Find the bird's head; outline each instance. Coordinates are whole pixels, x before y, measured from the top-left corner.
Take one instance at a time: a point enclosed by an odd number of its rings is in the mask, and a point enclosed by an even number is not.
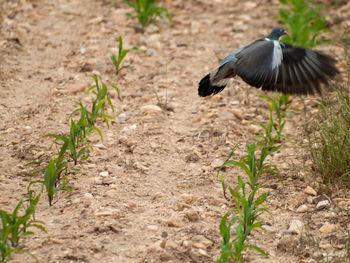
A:
[[[287,34],[287,33],[283,27],[277,27],[273,29],[270,34],[267,38],[268,38],[272,40],[279,40],[280,37]]]

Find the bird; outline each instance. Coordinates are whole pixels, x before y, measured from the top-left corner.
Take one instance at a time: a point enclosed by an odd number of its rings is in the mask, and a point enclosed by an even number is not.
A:
[[[336,60],[330,56],[322,52],[295,46],[279,40],[282,36],[288,34],[283,27],[275,27],[267,37],[258,39],[251,43],[236,50],[224,58],[220,66],[200,80],[198,90],[199,96],[204,97],[216,94],[222,91],[226,86],[231,78],[238,76],[251,86],[264,90],[277,91],[285,94],[310,95],[317,93],[322,95],[320,84],[328,85],[328,78],[334,78],[339,72],[336,66]]]

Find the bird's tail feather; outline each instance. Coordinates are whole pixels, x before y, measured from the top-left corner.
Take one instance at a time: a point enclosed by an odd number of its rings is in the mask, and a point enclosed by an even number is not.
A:
[[[226,86],[229,80],[224,78],[218,79],[217,78],[218,69],[215,70],[207,75],[200,81],[198,91],[199,96],[204,97],[216,94],[222,91]],[[215,79],[215,81],[212,80]]]

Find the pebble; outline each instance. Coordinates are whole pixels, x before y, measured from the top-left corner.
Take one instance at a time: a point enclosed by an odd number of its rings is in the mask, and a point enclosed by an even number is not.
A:
[[[175,241],[169,240],[168,240],[165,246],[168,250],[169,248],[172,249],[178,249],[178,247],[177,243],[173,242]]]
[[[153,105],[145,105],[140,108],[140,110],[143,114],[147,114],[156,115],[161,113],[162,111],[162,110],[159,106]]]
[[[308,195],[316,196],[318,194],[316,192],[312,187],[308,186],[307,187],[303,192]]]
[[[214,168],[218,168],[221,167],[224,162],[223,160],[218,159],[214,159],[212,163],[211,162],[211,166]]]
[[[306,204],[302,204],[304,205],[299,206],[296,211],[298,213],[304,213],[308,211],[309,209],[309,208]]]
[[[317,209],[321,209],[325,208],[330,205],[330,202],[327,200],[323,200],[319,202],[318,202],[316,206]]]
[[[121,216],[121,214],[120,210],[111,210],[107,209],[105,210],[97,211],[95,212],[95,216],[98,217],[111,216],[116,218],[120,218]]]
[[[96,147],[100,149],[105,149],[103,150],[107,149],[107,147],[101,143],[97,144],[95,144],[94,147]]]
[[[198,249],[199,254],[203,256],[208,256],[207,252],[203,249]]]
[[[185,203],[189,204],[192,204],[195,198],[193,197],[195,196],[185,193],[183,194],[182,194],[179,196],[181,200],[182,199]]]
[[[85,193],[84,196],[84,198],[91,199],[93,198],[93,195],[90,193]]]
[[[127,115],[125,113],[121,113],[120,115],[119,113],[118,119],[120,123],[125,123],[127,118]]]
[[[323,225],[319,230],[321,233],[326,234],[333,232],[336,230],[337,226],[333,224],[332,224],[327,223]]]
[[[349,210],[350,210],[350,201],[340,201],[338,204],[338,205],[340,208],[346,210],[344,209]]]
[[[134,125],[124,127],[123,130],[124,131],[131,131],[136,129],[137,128],[137,124],[132,124]]]
[[[289,226],[288,231],[291,233],[300,234],[305,232],[305,230],[304,223],[299,220],[292,220]]]
[[[206,245],[205,247],[202,243],[193,243],[193,247],[195,248],[202,249],[206,249]]]
[[[182,222],[182,221],[178,215],[179,214],[173,213],[172,214],[169,219],[168,218],[167,225],[170,227],[181,227],[183,225]]]
[[[273,233],[277,232],[277,229],[275,227],[267,225],[262,225],[262,228],[269,232],[269,233]]]
[[[199,243],[205,247],[205,248],[209,247],[213,245],[213,242],[205,237],[206,236],[200,235],[195,235],[192,239],[193,242],[198,244]]]
[[[103,177],[107,177],[109,174],[109,172],[107,171],[102,171],[104,172],[100,172],[99,175]]]
[[[237,119],[242,120],[243,120],[244,116],[243,118],[243,112],[241,110],[237,109],[232,109],[231,111],[232,113]]]
[[[46,153],[43,151],[41,151],[39,152],[34,155],[34,159],[38,159]]]
[[[187,248],[192,246],[192,242],[187,240],[184,240],[182,244],[183,246]]]
[[[158,226],[156,225],[148,225],[147,228],[151,230],[155,230],[154,231],[158,230]]]
[[[187,213],[185,213],[190,222],[195,222],[199,221],[200,217],[197,211],[196,211],[192,209],[189,210],[185,212]]]
[[[287,204],[290,209],[293,209],[299,205],[299,200],[295,198],[292,198],[288,200],[287,203]]]

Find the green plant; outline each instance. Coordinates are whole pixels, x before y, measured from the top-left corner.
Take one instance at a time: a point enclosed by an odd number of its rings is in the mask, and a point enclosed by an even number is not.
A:
[[[0,210],[1,225],[0,232],[0,243],[1,263],[5,262],[11,259],[11,253],[17,251],[24,252],[31,256],[35,258],[35,256],[26,250],[18,247],[22,237],[35,234],[33,231],[28,231],[29,228],[36,228],[46,233],[46,229],[44,227],[44,222],[36,220],[33,217],[35,213],[36,206],[40,199],[40,194],[35,197],[33,196],[33,192],[30,192],[27,207],[24,207],[23,201],[20,201],[15,208],[12,213],[8,213],[4,210]],[[26,209],[23,215],[19,215],[19,210],[22,208]]]
[[[261,214],[269,211],[263,204],[267,197],[268,193],[262,193],[259,197],[255,197],[257,190],[261,187],[258,183],[258,180],[261,175],[268,173],[277,173],[277,169],[273,164],[263,162],[267,156],[278,149],[280,147],[276,147],[268,151],[263,151],[259,161],[256,157],[256,144],[251,144],[247,146],[248,154],[239,161],[229,160],[233,155],[235,148],[232,151],[229,158],[222,166],[222,168],[228,165],[234,165],[242,168],[249,178],[248,183],[244,183],[241,177],[238,175],[238,185],[234,188],[226,185],[223,176],[219,176],[225,193],[228,187],[232,197],[237,203],[237,208],[228,211],[222,219],[220,225],[220,232],[223,238],[221,245],[221,255],[217,262],[224,263],[228,262],[229,258],[235,261],[243,262],[242,253],[245,248],[252,248],[254,249],[263,255],[267,256],[267,253],[258,246],[250,244],[245,244],[246,239],[255,228],[262,228],[263,220],[256,222]],[[231,242],[231,227],[235,224],[236,237]],[[250,186],[250,195],[246,191],[246,185]],[[237,215],[228,221],[228,217],[232,214],[237,214]]]
[[[350,181],[350,138],[349,134],[350,126],[350,92],[338,89],[335,97],[328,97],[320,101],[321,110],[316,116],[309,121],[306,121],[305,130],[308,140],[308,147],[316,172],[320,174],[324,183],[327,185],[330,183],[334,183],[341,179],[348,182]]]
[[[69,137],[62,136],[54,134],[49,134],[42,137],[54,137],[56,142],[61,139],[64,142],[60,149],[58,153],[54,154],[54,156],[57,155],[57,158],[51,158],[45,168],[39,170],[32,173],[32,177],[40,173],[44,175],[44,181],[38,180],[34,180],[29,183],[29,188],[34,184],[42,184],[45,188],[47,192],[50,207],[52,204],[53,197],[57,194],[58,191],[63,190],[71,191],[71,188],[67,186],[69,181],[68,176],[61,176],[63,172],[65,175],[68,171],[68,162],[65,157],[69,142]],[[26,164],[29,165],[40,165],[43,161],[37,161]]]
[[[96,96],[92,101],[92,107],[91,112],[87,111],[87,118],[89,127],[95,126],[94,125],[94,124],[97,118],[100,117],[104,119],[109,128],[109,124],[108,119],[112,119],[114,118],[110,116],[105,114],[105,107],[106,101],[110,106],[113,112],[114,111],[114,107],[109,97],[107,87],[105,83],[101,82],[101,85],[99,85],[98,79],[95,75],[93,78],[95,81],[95,85],[94,85],[87,90],[87,93],[91,92]],[[114,85],[111,87],[116,90],[116,91],[120,96],[120,92],[118,87]],[[80,110],[79,108],[78,111]]]
[[[125,3],[130,6],[134,10],[135,14],[128,13],[127,16],[130,18],[137,18],[140,23],[142,27],[142,31],[144,32],[147,26],[152,23],[155,23],[156,19],[157,18],[161,18],[165,17],[171,22],[172,20],[166,8],[164,8],[156,4],[157,0],[133,0],[131,1],[126,1]]]
[[[284,37],[284,41],[297,46],[306,47],[311,48],[326,42],[330,41],[331,39],[321,38],[322,33],[327,32],[325,17],[320,16],[320,12],[323,7],[322,4],[312,8],[311,4],[312,0],[279,0],[281,4],[287,7],[287,9],[279,9],[279,18],[282,22],[284,24],[288,25],[289,29],[289,35]]]
[[[262,97],[271,102],[270,109],[270,119],[267,125],[263,124],[256,124],[264,130],[257,134],[258,142],[247,145],[247,155],[243,156],[239,161],[232,160],[236,147],[234,147],[228,158],[219,170],[218,174],[224,191],[224,196],[228,199],[237,202],[236,208],[227,212],[222,219],[220,225],[220,232],[223,239],[221,243],[221,255],[217,262],[222,263],[229,262],[229,258],[235,261],[243,262],[242,252],[248,248],[252,248],[263,255],[267,256],[266,252],[258,246],[245,243],[246,239],[255,228],[262,228],[263,221],[259,219],[263,212],[268,212],[268,208],[263,204],[269,193],[264,193],[257,197],[256,194],[261,187],[259,180],[263,175],[272,174],[280,178],[278,172],[277,166],[271,163],[266,161],[266,158],[281,148],[281,139],[284,138],[283,131],[286,122],[284,118],[289,105],[288,95],[279,94],[275,99],[266,96]],[[249,179],[245,184],[241,176],[238,176],[238,185],[233,188],[225,183],[224,177],[220,173],[223,167],[233,165],[241,168]],[[233,225],[237,236],[231,240],[231,229]],[[226,193],[228,188],[231,195],[231,199],[227,198]],[[248,191],[246,188],[247,184],[249,187]]]
[[[44,176],[44,181],[37,180],[30,183],[30,185],[40,183],[44,185],[47,192],[50,206],[52,205],[53,196],[54,198],[59,190],[66,190],[70,191],[72,190],[68,185],[70,179],[66,176],[61,177],[63,173],[67,175],[69,167],[69,160],[72,160],[76,166],[79,161],[83,161],[89,158],[90,154],[90,150],[93,150],[92,146],[88,144],[87,138],[94,129],[103,140],[101,130],[94,125],[98,117],[103,118],[108,126],[110,126],[108,120],[114,118],[109,115],[105,114],[105,107],[108,102],[113,112],[114,110],[113,105],[108,95],[107,87],[103,81],[100,85],[97,77],[93,77],[95,84],[86,91],[91,92],[96,96],[92,99],[91,110],[90,112],[81,102],[76,102],[80,107],[72,112],[70,116],[70,130],[69,135],[49,134],[42,137],[54,137],[54,142],[52,143],[56,146],[57,151],[49,161],[45,168],[34,172],[32,176],[42,172]],[[80,113],[80,117],[77,122],[73,120],[73,115],[78,112]],[[42,161],[28,163],[31,165],[40,165]],[[119,95],[119,90],[116,86],[113,87]],[[79,170],[75,168],[70,168],[74,170]]]
[[[271,103],[269,107],[270,107],[270,117],[269,121],[267,125],[261,123],[257,123],[253,122],[252,124],[258,126],[262,128],[264,132],[258,132],[258,138],[260,138],[260,143],[275,143],[280,142],[282,138],[285,138],[283,131],[286,121],[284,117],[290,105],[290,96],[282,93],[278,93],[276,98],[273,98],[266,95],[262,95],[259,97],[266,99]],[[275,118],[273,117],[273,113],[275,113]]]
[[[132,50],[138,50],[137,47],[134,47],[130,49],[123,49],[123,40],[121,36],[119,36],[118,56],[118,59],[113,53],[110,57],[114,65],[116,70],[116,74],[118,74],[123,67],[120,67],[120,65],[123,60],[128,53]],[[118,93],[119,95],[119,92]]]

